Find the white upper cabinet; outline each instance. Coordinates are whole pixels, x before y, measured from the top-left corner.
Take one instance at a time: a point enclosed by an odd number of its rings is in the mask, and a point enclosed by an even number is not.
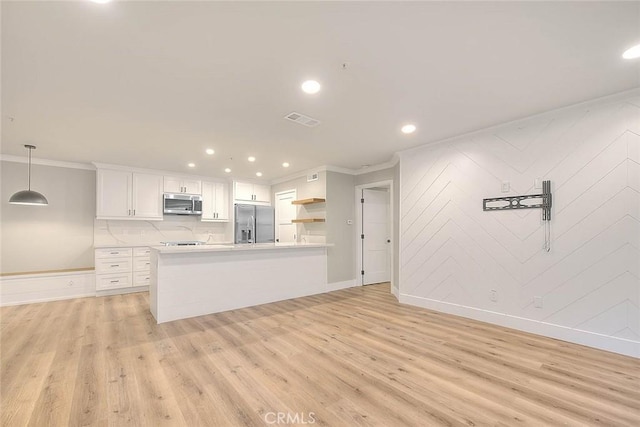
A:
[[[199,180],[181,177],[164,176],[164,192],[169,193],[176,193],[191,194],[202,195],[202,182]]]
[[[159,175],[144,174],[138,173],[133,173],[132,199],[133,216],[137,218],[146,219],[163,219],[163,177]]]
[[[254,191],[255,199],[253,200],[262,202],[271,203],[271,191],[270,186],[264,185],[255,184],[254,187]]]
[[[163,179],[161,175],[137,173],[119,170],[97,169],[97,193],[96,197],[97,205],[97,219],[130,219],[153,220],[162,220],[163,211],[162,204]]]
[[[202,221],[216,221],[225,222],[229,221],[229,200],[228,185],[225,183],[203,182],[202,187],[203,206]]]
[[[96,177],[97,191],[97,195],[96,200],[97,218],[107,217],[110,218],[129,218],[131,210],[132,172],[98,169]]]
[[[271,191],[270,186],[258,184],[239,182],[235,182],[235,200],[239,202],[249,202],[247,203],[255,202],[271,204]]]

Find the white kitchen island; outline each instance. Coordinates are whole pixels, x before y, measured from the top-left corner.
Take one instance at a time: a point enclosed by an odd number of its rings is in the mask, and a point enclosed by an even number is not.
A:
[[[327,248],[328,244],[300,244],[273,243],[267,244],[217,245],[152,247],[151,255],[150,298],[150,310],[158,323],[208,314],[326,292],[330,290],[327,286]]]

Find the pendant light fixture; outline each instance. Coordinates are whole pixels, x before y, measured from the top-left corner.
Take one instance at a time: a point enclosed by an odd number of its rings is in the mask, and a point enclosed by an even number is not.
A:
[[[48,205],[48,201],[45,196],[38,192],[32,191],[30,187],[31,181],[31,151],[37,147],[33,145],[24,145],[24,147],[28,149],[28,190],[19,191],[12,195],[10,199],[9,198],[9,203],[14,204],[29,205],[44,206]]]

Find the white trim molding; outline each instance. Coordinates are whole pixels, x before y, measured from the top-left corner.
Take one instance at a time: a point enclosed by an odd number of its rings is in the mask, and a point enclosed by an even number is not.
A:
[[[326,292],[330,292],[348,288],[361,286],[360,284],[356,283],[356,279],[350,279],[352,280],[348,280],[339,282],[328,283],[326,286]]]
[[[36,165],[40,165],[58,167],[74,169],[91,170],[96,170],[96,167],[91,164],[61,161],[44,159],[40,158],[32,158],[32,164]],[[24,156],[16,156],[12,155],[0,154],[0,161],[3,161],[19,163],[28,163],[28,157]]]
[[[562,326],[482,309],[404,294],[400,294],[399,302],[440,312],[467,318],[556,339],[600,349],[633,357],[640,358],[640,342],[626,339],[608,336],[596,333]]]

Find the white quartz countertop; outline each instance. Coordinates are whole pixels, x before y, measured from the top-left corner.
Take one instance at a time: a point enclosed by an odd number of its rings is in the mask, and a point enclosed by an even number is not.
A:
[[[334,244],[320,243],[261,243],[257,244],[210,244],[191,246],[151,246],[151,249],[157,251],[161,254],[199,253],[208,252],[250,251],[263,250],[288,249],[321,248],[331,247]]]
[[[152,243],[126,243],[118,244],[119,243],[112,244],[100,244],[94,245],[94,249],[113,248],[117,248],[140,247],[152,247],[165,246],[158,242]],[[215,242],[217,243],[206,244],[209,246],[214,245],[218,246],[223,245],[233,245],[233,242]]]

